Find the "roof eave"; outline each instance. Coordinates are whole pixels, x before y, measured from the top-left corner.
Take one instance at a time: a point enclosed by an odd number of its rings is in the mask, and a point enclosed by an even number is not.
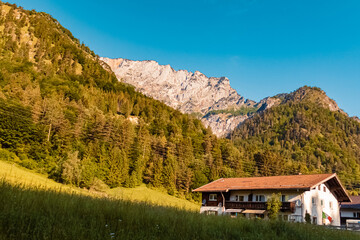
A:
[[[191,191],[194,192],[205,192],[200,189],[203,188],[208,185],[221,180],[224,178],[219,178],[221,179],[218,179],[209,183],[202,186]]]
[[[345,195],[345,200],[343,201],[338,200],[340,201],[338,202],[352,202],[352,201],[348,194],[346,190],[341,183],[340,179],[337,177],[336,173],[333,173],[332,175],[326,178],[321,181],[317,182],[316,184],[311,187],[312,188],[316,187],[317,185],[322,184],[326,182],[335,177],[335,178],[337,182],[341,188]]]
[[[306,187],[296,187],[292,188],[257,188],[239,189],[229,189],[231,188],[223,189],[210,189],[202,190],[198,188],[199,189],[191,190],[194,192],[221,192],[238,191],[247,191],[264,190],[280,190],[278,191],[285,190],[300,190],[307,191],[311,189],[312,188]]]

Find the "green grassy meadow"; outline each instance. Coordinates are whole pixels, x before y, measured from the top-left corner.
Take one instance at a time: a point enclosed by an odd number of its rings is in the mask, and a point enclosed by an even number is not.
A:
[[[259,220],[235,219],[223,216],[209,216],[201,215],[194,211],[198,209],[197,205],[191,203],[142,186],[134,189],[127,189],[119,188],[108,190],[106,194],[100,194],[60,184],[48,179],[44,176],[0,160],[0,239],[94,239],[302,239],[359,239],[359,234],[344,231],[327,229],[320,226],[282,222],[275,222]]]
[[[32,171],[19,166],[14,163],[2,161],[0,159],[0,178],[14,185],[20,185],[31,188],[60,191],[60,192],[75,193],[97,197],[107,197],[136,202],[142,202],[154,205],[181,208],[190,211],[199,211],[200,205],[193,203],[189,201],[171,196],[161,191],[148,188],[145,184],[135,188],[126,188],[120,187],[112,189],[105,189],[101,192],[91,191],[62,184],[54,181],[41,174]]]
[[[126,188],[120,187],[108,190],[107,192],[109,196],[125,200],[137,202],[143,202],[154,205],[169,207],[174,207],[190,211],[198,212],[200,208],[200,204],[196,204],[184,199],[177,198],[170,195],[161,191],[148,188],[145,184],[135,188]]]
[[[86,193],[87,192],[82,190],[78,188],[74,188],[64,184],[58,183],[48,178],[44,175],[37,173],[25,168],[18,166],[16,163],[8,162],[0,160],[0,179],[1,179],[12,184],[20,184],[29,188],[33,187],[46,189],[50,189],[68,192]]]

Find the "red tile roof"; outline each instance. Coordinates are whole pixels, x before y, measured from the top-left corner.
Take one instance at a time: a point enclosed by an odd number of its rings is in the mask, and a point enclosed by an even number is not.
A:
[[[360,196],[350,196],[351,202],[347,203],[342,203],[342,206],[350,206],[359,205],[360,207]]]
[[[315,174],[313,175],[302,175],[280,176],[261,177],[241,178],[222,178],[205,185],[194,190],[194,192],[218,192],[220,191],[225,192],[231,190],[254,190],[277,189],[302,189],[307,190],[336,176],[336,174]]]

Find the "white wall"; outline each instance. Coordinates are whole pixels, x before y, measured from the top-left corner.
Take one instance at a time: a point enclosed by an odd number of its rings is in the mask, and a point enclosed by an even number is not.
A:
[[[325,184],[320,184],[320,191],[316,185],[315,189],[305,192],[301,190],[298,191],[294,190],[289,190],[277,191],[265,190],[243,191],[232,191],[230,195],[230,201],[235,201],[237,195],[244,195],[244,201],[248,201],[249,194],[258,195],[265,195],[265,202],[270,198],[273,193],[281,193],[282,195],[286,195],[286,202],[295,202],[300,199],[300,205],[296,205],[295,212],[291,214],[287,213],[280,213],[280,215],[289,215],[289,219],[292,219],[298,222],[305,222],[305,216],[306,210],[311,216],[311,221],[313,220],[313,216],[317,218],[316,224],[320,225],[327,224],[325,225],[332,224],[330,225],[340,226],[340,220],[339,205],[337,200],[332,193],[328,189]],[[331,224],[327,219],[323,223],[322,212],[323,211],[332,217],[333,221]],[[312,200],[313,196],[315,199],[315,205],[312,204]],[[330,208],[329,202],[332,202],[332,207]],[[321,200],[323,200],[323,205],[321,205]],[[325,186],[325,192],[323,191]]]
[[[360,212],[360,210],[346,209],[342,209],[341,212],[341,217],[347,217],[354,218],[354,211],[355,213]]]
[[[340,211],[338,202],[335,197],[324,184],[320,184],[320,191],[317,185],[313,190],[304,192],[303,197],[304,209],[303,216],[305,216],[306,210],[311,216],[311,221],[314,217],[318,218],[316,224],[320,225],[327,224],[325,225],[332,224],[330,225],[340,226]],[[331,224],[327,219],[323,223],[322,214],[323,211],[332,217],[333,221]],[[312,197],[315,201],[313,205],[312,201]],[[332,206],[331,208],[329,202],[332,202]],[[323,205],[321,205],[321,200],[323,200]],[[326,191],[324,193],[324,186]]]
[[[236,199],[236,195],[243,195],[244,197],[244,201],[248,201],[249,200],[248,198],[249,194],[253,193],[253,201],[255,201],[255,195],[264,195],[265,197],[265,202],[270,198],[273,193],[281,193],[282,195],[286,195],[286,200],[284,201],[294,201],[298,195],[302,193],[302,191],[296,192],[298,191],[293,190],[289,191],[289,190],[280,191],[262,190],[254,190],[252,191],[231,191],[230,196],[230,201],[235,201]]]

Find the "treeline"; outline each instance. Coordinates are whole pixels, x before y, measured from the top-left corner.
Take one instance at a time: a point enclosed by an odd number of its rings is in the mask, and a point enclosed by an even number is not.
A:
[[[244,124],[234,131],[232,138],[237,148],[244,153],[244,171],[252,175],[278,175],[304,173],[337,173],[347,188],[359,191],[360,187],[360,124],[356,121],[337,111],[333,111],[319,106],[318,102],[289,100],[285,104],[266,110],[264,113],[255,115],[252,119],[247,120]],[[314,95],[307,98],[316,99],[323,92],[318,89],[312,89],[310,94]]]
[[[195,118],[182,114],[160,102],[149,98],[135,91],[133,87],[118,82],[113,73],[104,70],[97,56],[75,38],[55,20],[45,13],[24,10],[11,5],[1,3],[0,34],[0,143],[3,155],[9,152],[15,153],[17,157],[7,157],[29,168],[48,173],[51,178],[81,187],[92,188],[102,181],[111,187],[123,186],[134,187],[144,182],[152,186],[166,189],[168,193],[192,198],[191,189],[223,176],[238,176],[241,172],[240,152],[227,140],[219,140]]]

